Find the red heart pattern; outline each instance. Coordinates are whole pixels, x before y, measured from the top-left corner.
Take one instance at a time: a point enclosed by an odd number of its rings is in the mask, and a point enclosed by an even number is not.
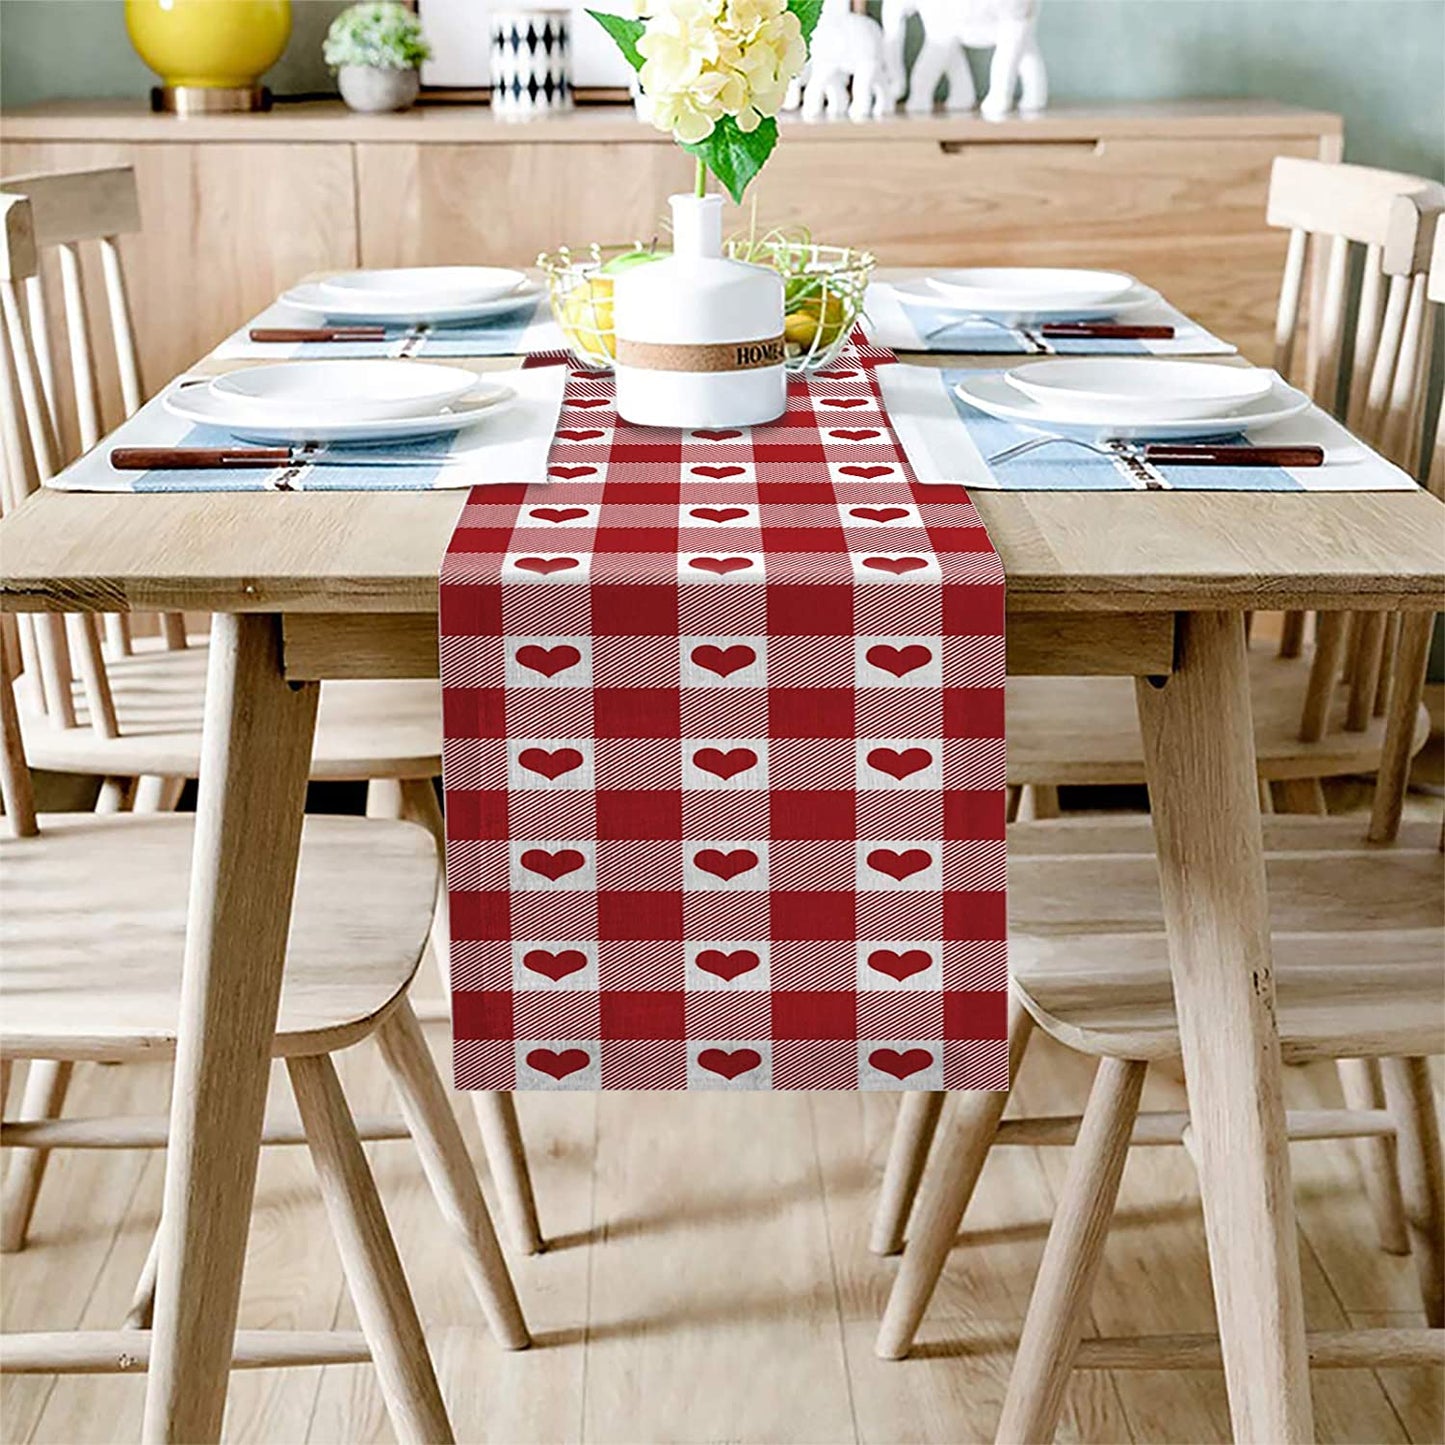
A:
[[[889,848],[871,850],[866,857],[870,867],[900,882],[928,868],[932,863],[932,857],[926,850],[919,848],[905,850],[901,853]]]
[[[702,644],[692,649],[691,658],[698,666],[719,676],[726,677],[751,665],[756,659],[756,653],[753,648],[744,644],[735,644],[724,649],[712,644]]]
[[[761,1056],[755,1049],[741,1048],[730,1052],[717,1048],[709,1048],[699,1052],[697,1061],[700,1067],[728,1079],[733,1080],[759,1067],[762,1061]]]
[[[559,1081],[587,1067],[591,1061],[590,1056],[585,1050],[574,1048],[558,1051],[542,1048],[531,1050],[526,1056],[526,1062],[530,1067]]]
[[[520,859],[521,865],[528,870],[555,881],[582,868],[586,861],[584,855],[576,849],[559,849],[556,853],[534,848],[523,852]]]
[[[931,1066],[933,1062],[933,1055],[929,1050],[920,1048],[910,1049],[902,1052],[889,1048],[880,1048],[869,1053],[869,1063],[875,1068],[899,1080],[905,1079]]]
[[[701,770],[727,780],[755,766],[759,757],[751,748],[739,747],[724,751],[714,747],[707,747],[699,750],[693,756],[693,763]]]
[[[756,952],[744,949],[727,952],[717,949],[705,949],[698,952],[695,965],[701,970],[730,982],[737,978],[755,970],[760,966],[760,959]]]
[[[560,557],[546,558],[529,556],[517,559],[516,565],[519,569],[542,575],[550,575],[581,566],[579,560],[574,557]]]
[[[759,863],[758,855],[749,849],[737,849],[726,852],[713,848],[698,850],[694,857],[694,863],[701,870],[728,881],[754,869]]]
[[[500,768],[499,823],[453,787],[451,817],[461,839],[495,848],[511,833],[513,946],[489,941],[495,920],[470,900],[455,910],[507,977],[467,985],[517,1000],[516,1030],[465,1029],[457,1070],[471,1088],[680,1087],[717,1077],[720,1087],[989,1087],[1002,1063],[944,1054],[934,1016],[946,943],[963,936],[953,919],[932,928],[948,834],[911,816],[938,809],[940,744],[897,737],[938,730],[906,721],[920,682],[937,698],[940,647],[926,624],[891,615],[912,597],[930,614],[940,593],[967,608],[971,573],[935,565],[930,554],[866,553],[867,526],[882,546],[926,545],[922,528],[953,525],[929,503],[966,496],[965,489],[918,491],[908,480],[868,366],[791,383],[788,416],[764,428],[701,428],[678,444],[615,419],[610,379],[591,374],[572,382],[549,475],[563,486],[482,496],[470,507],[443,583],[444,616],[458,620],[454,642],[442,631],[450,748],[461,741],[463,766]],[[627,996],[628,984],[615,967],[684,948],[691,994],[675,1025],[661,1026]],[[857,982],[851,941],[838,958],[813,946],[809,911],[829,906],[783,890],[837,887],[868,899],[867,937]],[[808,692],[826,686],[850,695],[854,615],[875,712],[811,745]],[[773,991],[782,989],[872,990],[868,1016],[787,1015],[814,1002]],[[768,835],[770,811],[801,839],[814,792],[833,852],[736,841]],[[459,856],[460,889],[494,887],[492,853]],[[935,530],[940,555],[988,551],[979,529]],[[824,655],[813,633],[845,646],[843,678],[813,674]],[[859,808],[838,831],[821,793],[841,786]],[[593,1019],[599,988],[623,1041],[611,1054]],[[620,887],[659,891],[629,919],[630,899],[607,896],[619,868]],[[948,687],[973,685],[974,664],[964,655],[950,664]],[[508,550],[505,511],[517,520],[514,548],[572,546],[570,555]],[[803,595],[816,571],[853,599]],[[626,871],[652,855],[627,837],[665,841],[634,883]],[[737,580],[730,588],[697,586],[697,577]],[[468,690],[495,690],[496,703],[473,702]],[[654,706],[662,728],[636,723]],[[509,659],[505,680],[493,674],[498,654]],[[595,766],[599,815],[590,817]],[[627,943],[641,931],[662,944]],[[750,551],[698,553],[707,545]]]
[[[932,958],[925,949],[913,949],[902,952],[886,949],[872,951],[868,958],[869,967],[900,982],[927,970],[932,964]]]
[[[577,648],[569,644],[561,644],[548,648],[533,644],[527,644],[518,649],[516,656],[518,663],[522,666],[551,678],[580,662],[581,654]]]
[[[584,969],[587,964],[587,957],[581,950],[566,949],[555,952],[543,949],[531,949],[524,954],[523,963],[527,969],[549,978],[554,982]]]
[[[927,566],[926,559],[914,557],[890,558],[871,556],[863,559],[863,565],[871,569],[889,573],[895,576],[918,570]]]
[[[748,558],[734,556],[725,558],[705,557],[690,559],[690,567],[717,575],[724,575],[747,568],[752,565]]]
[[[928,664],[933,656],[931,649],[920,644],[911,644],[900,649],[890,644],[876,644],[867,650],[866,659],[870,664],[899,678]]]
[[[572,748],[562,748],[550,752],[538,747],[523,749],[518,757],[519,765],[525,769],[553,780],[580,767],[584,760],[582,753]]]
[[[916,747],[900,751],[887,747],[878,747],[868,752],[867,761],[872,767],[891,776],[900,781],[928,767],[933,761],[932,754],[925,749]]]

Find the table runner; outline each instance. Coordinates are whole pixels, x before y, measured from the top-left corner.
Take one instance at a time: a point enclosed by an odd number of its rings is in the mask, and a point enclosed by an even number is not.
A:
[[[881,392],[914,474],[920,483],[964,484],[979,490],[1116,490],[1149,489],[1272,491],[1344,491],[1413,490],[1417,485],[1409,475],[1376,453],[1316,405],[1253,436],[1226,432],[1211,440],[1274,446],[1317,444],[1325,449],[1325,465],[1313,468],[1243,467],[1131,464],[1122,457],[1097,456],[1082,446],[1056,441],[992,467],[988,460],[1016,445],[1040,438],[1045,433],[988,415],[969,405],[953,391],[955,381],[981,375],[979,370],[898,365],[880,374]]]
[[[1111,319],[1122,323],[1173,326],[1175,336],[1153,340],[1112,338],[1045,338],[1036,327],[1007,327],[984,319],[963,317],[957,308],[931,304],[925,294],[914,295],[885,281],[870,284],[865,300],[865,325],[872,342],[895,350],[966,354],[1025,355],[1029,354],[1198,356],[1235,354],[1238,348],[1211,333],[1159,296],[1150,304]],[[1058,317],[1059,321],[1100,318],[1095,315],[1088,318]]]
[[[252,341],[248,333],[254,328],[314,327],[358,324],[344,319],[327,319],[288,306],[282,301],[273,304],[223,341],[213,354],[218,359],[248,359],[377,358],[413,356],[433,358],[513,355],[561,351],[566,345],[562,331],[552,318],[545,288],[513,310],[468,321],[431,326],[389,325],[381,341],[266,343]]]
[[[441,570],[440,604],[456,1084],[460,1089],[996,1089],[1007,1087],[1003,571],[963,487],[918,488],[884,414],[870,364],[790,379],[787,415],[770,426],[678,432],[629,426],[615,417],[611,376],[571,375],[544,496],[526,487],[472,494]]]
[[[505,409],[473,428],[438,437],[403,440],[365,447],[338,446],[335,450],[349,458],[346,465],[317,462],[271,468],[121,471],[112,467],[108,458],[115,447],[249,447],[221,428],[196,425],[167,411],[163,395],[153,398],[106,439],[45,484],[60,490],[162,492],[305,490],[366,491],[460,489],[502,481],[544,481],[551,438],[562,403],[564,379],[556,368],[486,373],[483,378],[514,388],[518,395]],[[398,451],[428,459],[415,465],[397,465],[385,459]],[[375,457],[376,466],[356,465],[358,458]]]

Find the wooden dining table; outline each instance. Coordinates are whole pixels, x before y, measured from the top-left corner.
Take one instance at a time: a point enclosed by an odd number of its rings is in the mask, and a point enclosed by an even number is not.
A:
[[[1254,609],[1421,610],[1445,605],[1445,505],[1420,492],[973,492],[1006,574],[1009,673],[1136,677],[1172,971],[1235,1438],[1292,1443],[1313,1438],[1306,1346],[1283,1105],[1261,828],[1245,651],[1245,616]],[[319,686],[326,679],[436,677],[438,572],[466,492],[86,494],[42,490],[0,522],[4,610],[208,612],[214,614],[145,1429],[147,1441],[194,1442],[219,1438],[256,1173]],[[911,359],[935,366],[999,365],[999,358],[930,355]],[[465,363],[486,371],[520,364],[504,357]]]

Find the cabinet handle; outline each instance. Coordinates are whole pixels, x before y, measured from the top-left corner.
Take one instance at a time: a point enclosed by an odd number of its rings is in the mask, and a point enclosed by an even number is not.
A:
[[[942,140],[937,143],[941,154],[953,156],[1026,154],[1036,156],[1045,153],[1052,155],[1075,154],[1081,156],[1104,154],[1105,142],[1101,139],[1086,139],[1082,140],[1041,138],[1035,141]]]

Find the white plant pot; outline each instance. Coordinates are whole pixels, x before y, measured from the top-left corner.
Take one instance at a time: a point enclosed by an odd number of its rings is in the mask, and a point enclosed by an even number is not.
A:
[[[634,424],[679,428],[751,426],[775,420],[786,410],[783,282],[775,270],[721,257],[721,196],[671,196],[674,250],[672,257],[626,270],[614,279],[616,405],[620,417]]]
[[[416,99],[419,89],[419,74],[415,68],[402,69],[365,66],[341,66],[338,71],[338,85],[342,97],[351,110],[364,113],[378,113],[404,110],[410,107]]]

